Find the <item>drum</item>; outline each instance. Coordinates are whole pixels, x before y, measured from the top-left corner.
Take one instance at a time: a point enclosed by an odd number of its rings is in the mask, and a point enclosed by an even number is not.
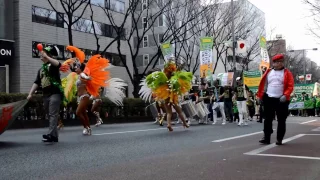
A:
[[[202,105],[207,116],[208,115],[210,114],[210,111],[208,109],[207,104],[206,104],[202,101],[203,102],[198,103]]]
[[[198,116],[202,119],[206,117],[207,115],[206,111],[203,105],[204,104],[198,103],[197,102],[196,107]]]
[[[182,111],[183,111],[187,118],[191,118],[197,115],[197,113],[194,103],[191,101],[188,101],[181,103]]]
[[[157,118],[158,117],[158,113],[159,113],[157,109],[156,102],[153,103],[148,106],[150,110],[153,117],[153,118]]]

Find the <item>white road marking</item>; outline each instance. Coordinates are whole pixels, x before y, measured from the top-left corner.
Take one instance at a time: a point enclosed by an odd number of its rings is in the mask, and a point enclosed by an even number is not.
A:
[[[267,146],[265,146],[261,148],[259,148],[255,150],[245,153],[243,154],[248,155],[258,155],[260,153],[275,147],[278,146],[274,143],[272,144],[271,144]],[[298,134],[298,135],[288,138],[284,140],[283,139],[283,143],[284,143],[300,138],[306,135],[307,134]],[[309,135],[308,133],[307,135]]]
[[[320,131],[320,127],[316,128],[311,130],[312,131]]]
[[[167,130],[167,128],[158,128],[154,129],[150,129],[140,130],[130,131],[114,132],[107,133],[95,134],[91,134],[97,136],[104,135],[108,135],[121,134],[132,133],[143,132],[152,131],[163,130]],[[182,128],[180,127],[173,127],[173,129]]]
[[[308,121],[300,123],[301,124],[305,124],[310,123],[318,120],[311,120],[309,121]]]
[[[285,155],[273,154],[255,154],[258,156],[264,156],[279,157],[292,158],[301,159],[305,159],[316,160],[320,160],[320,157],[316,157],[302,156]]]
[[[222,142],[230,140],[237,139],[244,137],[246,137],[254,135],[264,133],[261,131],[253,133],[237,136],[236,136],[228,138],[221,139],[212,141],[213,142]]]

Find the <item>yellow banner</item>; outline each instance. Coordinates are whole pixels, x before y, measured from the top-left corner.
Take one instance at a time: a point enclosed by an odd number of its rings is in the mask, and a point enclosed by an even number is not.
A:
[[[211,64],[204,64],[200,65],[200,74],[201,78],[203,78],[207,76],[207,75],[211,75],[213,72],[213,63],[209,63]]]
[[[249,87],[255,87],[259,86],[259,85],[261,78],[262,77],[248,78],[245,77],[244,80],[244,84],[245,84]]]

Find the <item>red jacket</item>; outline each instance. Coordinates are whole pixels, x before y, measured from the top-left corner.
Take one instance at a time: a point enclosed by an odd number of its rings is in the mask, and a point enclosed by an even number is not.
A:
[[[293,91],[294,87],[294,79],[292,74],[288,69],[284,69],[284,90],[283,95],[285,95],[287,100],[290,100],[290,96]],[[264,94],[266,91],[266,86],[265,88],[267,77],[267,76],[272,69],[268,69],[263,76],[260,82],[258,90],[257,95],[258,98],[262,99]]]

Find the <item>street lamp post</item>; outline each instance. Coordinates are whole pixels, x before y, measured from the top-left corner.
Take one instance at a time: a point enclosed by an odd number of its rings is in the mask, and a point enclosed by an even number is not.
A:
[[[316,51],[319,49],[315,48],[311,48],[313,49],[307,49],[295,50],[291,50],[288,52],[302,51],[303,53],[304,67],[304,84],[306,84],[306,64],[305,51],[308,50],[312,50]]]
[[[236,63],[235,48],[236,48],[235,35],[234,28],[235,30],[234,19],[234,4],[233,0],[231,0],[231,9],[232,25],[232,29],[231,27],[232,35],[232,45],[233,61],[233,65],[234,79],[233,77],[234,81],[232,82],[235,82],[236,70]],[[233,83],[234,85],[236,84],[234,83]]]

